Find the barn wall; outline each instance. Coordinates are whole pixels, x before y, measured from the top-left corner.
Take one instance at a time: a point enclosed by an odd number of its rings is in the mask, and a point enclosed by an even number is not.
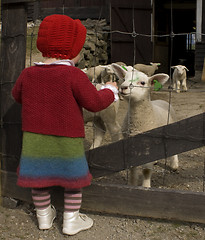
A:
[[[61,14],[64,13],[74,18],[78,18],[83,20],[89,18],[94,19],[105,18],[108,24],[110,21],[110,4],[114,1],[108,0],[49,0],[39,0],[27,3],[28,13],[28,21],[30,21],[38,19],[42,19],[46,16],[52,14],[57,13]],[[200,79],[200,77],[203,67],[205,52],[205,35],[202,36],[202,41],[196,43],[196,47],[194,61],[194,66],[196,79]],[[158,46],[154,42],[154,57],[153,53],[147,57],[147,53],[145,57],[140,56],[138,60],[145,63],[149,63],[151,61],[158,61],[157,48]],[[202,0],[202,33],[205,33],[205,2]],[[114,52],[113,50],[112,55],[112,59],[118,59],[118,51]],[[128,1],[122,1],[118,0],[116,4],[122,4],[122,3],[126,5]],[[169,62],[168,55],[165,55],[163,58],[164,61],[168,63]],[[127,62],[132,64],[132,59],[128,59]],[[160,49],[159,53],[161,57],[162,52]],[[136,3],[143,3],[143,1],[139,1]],[[125,48],[125,54],[128,52]],[[163,69],[166,73],[166,70],[161,68],[162,71]],[[168,53],[168,50],[164,51]],[[138,22],[136,25],[139,26]],[[165,67],[166,63],[163,66]]]
[[[72,0],[37,0],[37,1],[29,3],[28,6],[28,20],[32,21],[30,20],[42,19],[49,15],[54,14],[64,14],[68,15],[73,18],[85,19],[89,18],[93,19],[104,18],[108,21],[109,21],[109,6],[110,0],[80,0],[76,1]]]
[[[111,62],[124,62],[128,65],[132,65],[137,63],[141,63],[148,64],[152,61],[152,43],[150,38],[144,35],[151,35],[151,15],[152,11],[151,4],[151,0],[147,0],[134,2],[134,4],[132,0],[127,0],[126,2],[122,0],[111,0],[111,31],[117,30],[121,32],[114,33],[111,36]],[[122,32],[132,33],[135,31],[136,33],[140,33],[140,36],[129,35],[127,34],[122,34]],[[143,24],[139,23],[143,22]]]

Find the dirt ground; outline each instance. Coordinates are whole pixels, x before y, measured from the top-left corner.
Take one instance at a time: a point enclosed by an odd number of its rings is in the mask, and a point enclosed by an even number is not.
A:
[[[112,240],[123,240],[127,239],[132,240],[192,240],[196,239],[205,240],[205,225],[203,224],[169,221],[157,219],[144,218],[124,216],[118,216],[95,213],[87,213],[94,221],[94,225],[90,230],[82,232],[74,236],[67,236],[62,234],[62,212],[58,211],[57,218],[53,225],[52,229],[43,231],[38,230],[36,222],[35,213],[33,206],[27,203],[19,202],[15,208],[0,207],[0,240],[20,240],[24,239],[47,240],[60,240],[64,239],[79,240],[103,240],[107,239]],[[199,148],[179,155],[179,171],[173,172],[168,169],[165,171],[163,162],[159,162],[155,167],[152,182],[152,187],[168,188],[192,191],[203,191],[204,185],[203,178],[204,174],[205,148]],[[176,112],[177,119],[179,120],[205,112],[205,83],[198,82],[193,79],[189,79],[188,84],[189,91],[178,94],[173,92],[171,95],[171,102]],[[127,173],[124,171],[114,178],[116,182],[126,184],[126,179]],[[152,98],[161,98],[169,101],[169,94],[166,92],[155,92]],[[118,115],[119,121],[121,124],[126,107],[126,103],[121,101],[120,109]],[[107,133],[103,144],[110,143],[110,138]],[[90,127],[86,126],[87,137],[90,136]],[[88,139],[88,144],[92,139]],[[109,182],[109,179],[104,180]],[[166,89],[168,85],[163,88]],[[141,173],[139,167],[139,174]]]

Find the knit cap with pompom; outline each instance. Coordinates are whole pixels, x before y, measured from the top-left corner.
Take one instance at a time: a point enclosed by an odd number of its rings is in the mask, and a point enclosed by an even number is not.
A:
[[[37,42],[37,46],[38,50],[42,53],[43,57],[57,58],[64,59],[72,59],[76,57],[80,52],[85,42],[86,36],[86,29],[83,25],[79,19],[75,20],[65,15],[61,15],[55,14],[46,17],[40,25],[38,35]]]

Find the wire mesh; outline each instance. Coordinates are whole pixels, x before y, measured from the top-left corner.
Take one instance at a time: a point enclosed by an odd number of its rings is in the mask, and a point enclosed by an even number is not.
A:
[[[139,37],[150,38],[154,37],[159,38],[165,38],[169,37],[171,40],[171,54],[169,66],[170,72],[170,77],[171,75],[171,64],[172,60],[173,44],[173,38],[177,36],[184,36],[193,34],[197,34],[194,32],[174,33],[173,28],[173,23],[172,6],[171,9],[171,32],[168,34],[154,35],[156,34],[143,34],[135,31],[135,23],[134,19],[135,19],[134,7],[133,5],[132,18],[132,32],[125,32],[117,30],[118,29],[111,31],[101,31],[97,30],[97,26],[96,24],[95,31],[95,40],[97,45],[97,36],[96,38],[97,33],[106,34],[110,34],[118,33],[124,35],[130,35],[133,39],[133,68],[136,61],[136,38]],[[35,32],[35,28],[38,27],[34,22],[30,27],[31,31],[30,32],[27,36],[27,38],[30,38],[30,44],[29,63],[30,67],[32,64],[32,60],[33,50],[34,40],[37,36],[37,33]],[[172,87],[171,86],[171,77],[170,80],[170,88],[166,89],[160,89],[159,92],[166,92],[170,95],[168,100],[169,104],[170,107],[171,105],[172,97],[172,93],[176,91],[177,90]],[[187,91],[187,95],[190,92],[202,93],[205,92],[205,90],[203,89],[196,89],[191,87],[194,86],[195,83],[194,80],[192,84]],[[166,164],[167,166],[166,157],[166,144],[164,145],[165,149],[165,162],[164,169],[165,169],[164,173],[163,182],[164,182],[166,170],[167,169]],[[190,141],[201,141],[201,139],[197,139],[192,137],[193,136],[188,137]],[[15,82],[2,82],[1,80],[0,85],[7,84],[12,84]],[[167,124],[169,124],[169,120],[170,108],[169,106],[169,109],[167,117]],[[9,38],[14,38],[20,36],[15,34],[11,36],[6,36]],[[90,127],[95,130],[97,126],[93,123]],[[63,1],[63,10],[62,14],[66,13],[65,12],[64,3],[66,1]],[[130,110],[130,101],[132,100],[129,100],[128,109],[128,114]],[[130,92],[132,91],[133,87],[134,86],[130,85]],[[101,19],[101,10],[100,12],[98,21],[99,20]],[[93,141],[94,143],[95,134],[93,136]],[[203,191],[204,189],[204,180],[203,182]],[[203,37],[205,34],[201,33]],[[171,138],[173,136],[166,136]],[[94,84],[98,84],[95,81]],[[176,134],[174,137],[177,138]],[[94,56],[96,59],[96,54]],[[128,118],[128,122],[129,120],[131,118]],[[129,129],[128,131],[128,136],[129,134]],[[171,3],[172,5],[172,1],[170,1]],[[126,163],[125,161],[125,165],[126,167]],[[130,125],[130,123],[127,124]],[[187,135],[186,138],[187,140]]]

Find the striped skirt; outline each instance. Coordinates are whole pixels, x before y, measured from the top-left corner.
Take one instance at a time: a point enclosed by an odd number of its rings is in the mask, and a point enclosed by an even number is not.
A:
[[[22,187],[37,188],[41,188],[53,186],[60,186],[65,188],[74,189],[81,188],[90,185],[92,177],[90,173],[84,151],[83,138],[70,138],[66,137],[45,135],[27,132],[23,132],[23,141],[21,157],[19,166],[18,171],[18,176],[17,185]]]

